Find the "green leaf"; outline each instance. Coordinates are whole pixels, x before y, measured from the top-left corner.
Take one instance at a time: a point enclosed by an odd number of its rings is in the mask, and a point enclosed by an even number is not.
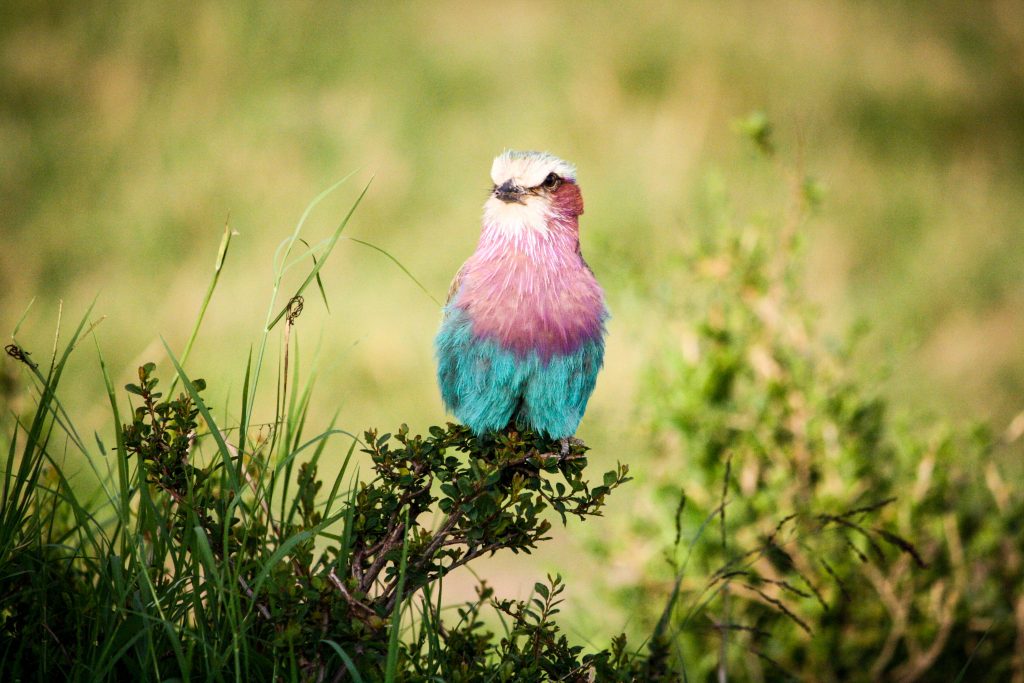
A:
[[[361,676],[353,661],[347,653],[337,643],[332,640],[322,640],[321,642],[326,644],[334,650],[342,660],[345,666],[355,683],[363,683]]]
[[[263,584],[274,569],[296,546],[312,537],[319,530],[320,526],[302,531],[295,535],[288,538],[271,556],[264,564],[257,576],[253,586],[253,600],[258,595]]]

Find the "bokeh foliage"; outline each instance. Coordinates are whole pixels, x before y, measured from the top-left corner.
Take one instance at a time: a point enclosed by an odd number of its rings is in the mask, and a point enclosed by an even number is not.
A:
[[[801,229],[818,200],[814,181],[775,157],[768,121],[756,115],[737,126],[789,177],[790,212],[752,218],[736,213],[726,193],[711,193],[706,202],[712,217],[702,237],[675,255],[652,299],[659,303],[662,351],[647,374],[649,400],[638,409],[651,427],[653,457],[638,477],[641,494],[654,504],[636,511],[620,537],[605,536],[594,546],[603,556],[635,564],[638,539],[656,543],[665,552],[646,555],[642,582],[606,583],[647,629],[657,624],[694,680],[707,680],[718,672],[744,680],[955,680],[1018,680],[1024,677],[1024,570],[1024,547],[1019,530],[1024,501],[1020,486],[1020,429],[999,435],[984,424],[956,426],[909,417],[905,409],[891,410],[875,379],[855,370],[860,338],[838,345],[822,336],[813,307],[797,285],[803,267]],[[675,603],[667,612],[661,607],[666,597]]]

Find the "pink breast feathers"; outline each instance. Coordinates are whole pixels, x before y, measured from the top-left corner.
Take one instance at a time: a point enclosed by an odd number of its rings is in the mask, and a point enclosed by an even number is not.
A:
[[[573,242],[547,234],[546,239],[532,236],[510,240],[499,246],[482,244],[467,266],[456,305],[468,313],[476,338],[496,340],[502,347],[524,357],[535,351],[546,362],[553,354],[571,354],[584,343],[600,336],[606,314],[602,291]]]

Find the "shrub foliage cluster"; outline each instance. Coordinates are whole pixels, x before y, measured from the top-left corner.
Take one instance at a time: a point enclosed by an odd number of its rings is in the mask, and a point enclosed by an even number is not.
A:
[[[11,441],[3,503],[5,545],[0,570],[4,609],[0,617],[0,654],[11,681],[53,676],[71,680],[242,680],[569,680],[659,678],[659,658],[628,649],[622,636],[608,649],[588,654],[567,639],[555,621],[564,585],[557,575],[537,584],[528,600],[499,599],[483,580],[476,600],[459,608],[454,619],[442,616],[441,579],[454,569],[498,552],[529,552],[548,538],[552,518],[599,516],[606,497],[629,479],[625,465],[605,473],[597,486],[585,479],[586,447],[577,441],[563,458],[559,445],[532,433],[511,432],[480,440],[460,424],[431,428],[428,436],[412,436],[404,425],[393,435],[369,431],[341,454],[345,461],[325,496],[317,467],[339,433],[334,429],[302,442],[301,420],[292,424],[282,451],[272,438],[256,437],[241,448],[211,428],[202,395],[206,382],[183,377],[184,390],[172,399],[163,397],[150,362],[126,388],[137,403],[130,422],[118,429],[116,453],[121,489],[112,495],[118,518],[107,524],[80,503],[52,458],[53,431],[62,426],[74,435],[53,394],[63,364],[46,377],[40,408],[28,426],[21,459],[14,456],[17,439]],[[374,476],[344,481],[357,446],[370,463]],[[503,615],[505,627],[500,635],[483,625],[486,608]],[[213,441],[214,456],[203,451]]]
[[[955,680],[1024,680],[1024,537],[1020,533],[1024,496],[1011,482],[1019,468],[1019,430],[999,438],[982,426],[964,430],[945,423],[894,417],[877,384],[864,380],[864,365],[879,367],[858,357],[856,334],[845,344],[829,344],[817,329],[814,311],[805,298],[799,227],[820,197],[821,186],[780,161],[778,169],[792,180],[788,215],[750,220],[737,217],[725,193],[711,192],[702,200],[706,223],[697,240],[672,259],[652,300],[658,302],[665,344],[651,367],[643,412],[651,429],[653,457],[636,484],[662,504],[637,527],[657,529],[668,552],[646,564],[646,583],[616,588],[627,605],[651,605],[641,623],[660,626],[672,636],[677,663],[696,681],[718,674],[749,680]],[[754,116],[740,127],[769,159],[776,158],[766,121]],[[666,598],[673,602],[668,612],[659,607]]]

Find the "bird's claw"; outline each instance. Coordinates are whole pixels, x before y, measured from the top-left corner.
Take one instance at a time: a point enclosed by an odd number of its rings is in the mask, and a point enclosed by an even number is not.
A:
[[[571,456],[570,451],[573,446],[579,447],[584,445],[583,441],[574,437],[564,437],[560,439],[561,446],[559,458],[560,462],[569,459],[574,459],[578,457],[585,457],[581,455],[577,456]]]

